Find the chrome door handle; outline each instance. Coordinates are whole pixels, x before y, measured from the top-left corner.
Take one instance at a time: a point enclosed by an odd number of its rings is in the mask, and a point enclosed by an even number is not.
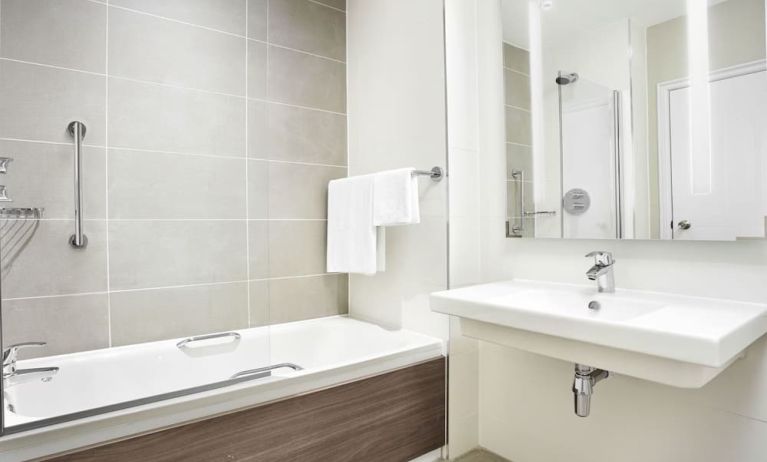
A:
[[[688,220],[683,220],[678,223],[678,225],[679,229],[683,230],[687,230],[691,228],[692,225],[691,224]]]

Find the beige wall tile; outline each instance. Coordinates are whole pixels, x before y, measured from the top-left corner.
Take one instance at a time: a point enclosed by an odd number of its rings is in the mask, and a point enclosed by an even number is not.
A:
[[[505,110],[506,136],[506,141],[520,144],[531,145],[532,141],[532,136],[531,117],[529,112],[507,106]]]
[[[248,219],[264,219],[268,218],[269,208],[269,199],[268,195],[269,189],[269,169],[267,161],[252,160],[248,160]]]
[[[274,324],[348,313],[348,275],[328,275],[323,276],[274,280],[269,281],[269,311],[270,322]]]
[[[316,0],[318,4],[319,3],[322,4],[338,9],[346,11],[346,0]]]
[[[245,146],[245,100],[240,98],[110,78],[109,85],[109,133],[110,145],[115,147],[214,155],[244,156]]]
[[[326,221],[293,221],[269,221],[269,268],[271,277],[278,277],[321,274],[326,272]]]
[[[45,347],[26,349],[20,353],[20,359],[48,356],[109,347],[109,334],[107,294],[100,294],[8,300],[2,300],[3,342],[4,347],[21,342],[42,341],[47,343]]]
[[[531,106],[530,85],[530,80],[528,76],[512,71],[504,70],[505,98],[505,104],[529,110]]]
[[[248,156],[252,158],[264,159],[268,158],[268,150],[266,149],[269,137],[270,137],[267,119],[268,104],[261,101],[247,100],[247,113],[248,117],[247,124],[248,150]]]
[[[110,0],[109,4],[141,11],[168,18],[235,34],[244,35],[245,31],[245,0],[164,0],[160,1],[154,0]]]
[[[328,184],[330,180],[346,176],[346,168],[332,167],[276,162],[270,162],[269,167],[269,217],[280,219],[327,219],[327,196]]]
[[[0,156],[15,158],[9,165],[7,174],[2,176],[2,184],[7,186],[8,197],[14,200],[13,207],[36,207],[45,208],[43,218],[74,219],[73,205],[74,201],[73,176],[73,147],[65,145],[0,140]],[[84,215],[86,219],[105,219],[105,149],[87,146],[83,150]]]
[[[106,291],[106,230],[104,221],[84,221],[84,230],[88,240],[88,246],[84,249],[76,249],[70,246],[68,241],[74,230],[74,221],[64,220],[39,221],[36,228],[34,221],[24,221],[0,220],[0,249],[2,249],[2,289],[4,298],[28,297],[97,292]]]
[[[248,80],[247,97],[254,98],[263,99],[267,97],[267,45],[260,42],[248,41],[247,45],[248,57],[247,71],[248,75]]]
[[[245,161],[241,159],[125,150],[109,150],[109,208],[110,218],[127,219],[197,219],[204,218],[227,219],[246,219],[245,196]]]
[[[113,290],[182,285],[219,282],[241,281],[246,279],[246,246],[245,221],[114,221],[109,223],[110,285]]]
[[[268,23],[270,43],[344,61],[346,53],[345,13],[307,0],[283,0],[269,3],[269,19]]]
[[[247,283],[218,284],[151,290],[145,290],[114,292],[111,296],[112,341],[115,346],[239,329],[248,327]]]
[[[268,79],[269,97],[274,101],[343,113],[346,111],[346,66],[341,63],[298,52],[277,47],[269,46],[269,62]]]
[[[248,38],[265,41],[267,37],[267,18],[268,0],[247,0],[248,16],[247,15],[248,29],[247,34]]]
[[[117,76],[243,96],[245,95],[245,39],[235,36],[117,8],[109,8],[109,34],[108,47],[110,76]]]
[[[248,261],[250,273],[249,279],[261,279],[269,277],[269,223],[266,221],[251,221],[248,223],[249,241],[249,254]]]
[[[506,143],[506,155],[507,179],[512,179],[512,170],[521,170],[524,172],[525,178],[529,181],[533,179],[532,147],[528,146]]]
[[[337,165],[347,165],[347,143],[346,116],[322,111],[294,107],[278,104],[268,104],[267,126],[265,136],[261,139],[250,138],[250,148],[251,156],[280,160]],[[260,118],[252,123],[264,123]]]
[[[250,314],[250,326],[253,327],[268,325],[270,324],[269,315],[269,282],[265,280],[261,281],[251,281],[250,284],[249,304]]]
[[[82,121],[87,127],[84,143],[103,147],[105,140],[105,77],[86,73],[8,61],[0,61],[0,107],[5,108],[0,113],[0,137],[57,142],[71,144],[72,139],[67,130],[68,124],[74,120]]]
[[[105,73],[106,21],[106,5],[84,0],[60,0],[53,2],[46,0],[3,0],[0,22],[0,53],[1,57],[65,67],[80,70]]]
[[[529,52],[521,48],[505,43],[503,44],[503,57],[504,67],[512,69],[529,75]]]

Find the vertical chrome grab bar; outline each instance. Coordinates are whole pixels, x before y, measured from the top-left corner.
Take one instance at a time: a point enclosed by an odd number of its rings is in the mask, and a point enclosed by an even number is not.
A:
[[[70,245],[76,248],[85,248],[88,242],[87,237],[84,233],[83,228],[83,204],[82,185],[83,181],[82,176],[82,141],[86,132],[86,127],[81,121],[72,121],[68,126],[68,132],[74,139],[74,190],[75,212],[75,233],[70,237],[69,241]]]
[[[524,186],[525,176],[523,170],[512,170],[512,177],[515,181],[515,185],[517,188],[517,200],[518,206],[517,208],[519,224],[512,227],[512,233],[515,235],[521,235],[524,231],[524,220],[527,214],[525,207],[525,197]]]
[[[623,230],[622,189],[622,170],[621,166],[622,156],[622,151],[621,108],[622,110],[621,92],[617,90],[613,90],[613,109],[615,140],[615,146],[614,150],[615,160],[615,202],[616,224],[616,239],[622,239],[624,234]]]

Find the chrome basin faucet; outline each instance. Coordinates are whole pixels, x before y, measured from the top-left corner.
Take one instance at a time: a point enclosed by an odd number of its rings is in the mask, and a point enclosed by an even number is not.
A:
[[[611,253],[604,251],[592,251],[585,256],[588,257],[594,257],[596,263],[585,273],[589,280],[597,281],[598,288],[598,292],[603,293],[611,293],[615,292],[615,285],[613,269],[615,261]]]
[[[19,350],[24,348],[33,347],[41,347],[47,344],[44,342],[26,342],[13,345],[3,350],[2,357],[2,379],[5,385],[10,386],[39,379],[44,380],[49,380],[59,371],[59,367],[46,367],[38,368],[18,369],[16,364]]]

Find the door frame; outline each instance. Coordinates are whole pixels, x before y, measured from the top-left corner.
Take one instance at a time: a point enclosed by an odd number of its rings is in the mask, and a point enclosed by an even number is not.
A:
[[[657,83],[657,114],[658,186],[660,239],[667,240],[673,239],[673,231],[669,225],[673,219],[672,185],[670,115],[670,102],[671,92],[689,87],[689,78],[686,77]],[[762,59],[719,69],[711,72],[709,78],[709,83],[759,72],[767,71],[767,60]]]

